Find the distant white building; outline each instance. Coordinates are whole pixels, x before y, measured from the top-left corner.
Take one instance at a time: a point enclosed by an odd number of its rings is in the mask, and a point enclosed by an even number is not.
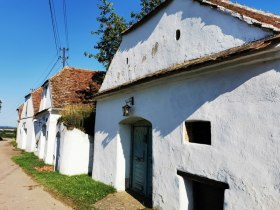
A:
[[[167,0],[156,9],[123,33],[122,42],[112,61],[97,98],[97,103],[94,148],[93,178],[113,186],[120,191],[128,189],[145,198],[146,202],[159,209],[174,210],[230,209],[247,210],[279,209],[280,203],[279,185],[280,143],[280,33],[280,17],[226,1],[210,0]]]
[[[38,112],[42,90],[40,87],[29,94],[25,96],[25,101],[23,105],[18,109],[19,117],[18,121],[17,140],[18,148],[25,150],[28,152],[32,152],[35,150],[36,142],[35,135],[36,127],[36,123],[34,119],[34,115]]]
[[[21,116],[24,104],[22,104],[17,108],[16,112],[17,110],[17,131],[16,142],[18,147],[22,144],[21,139],[22,141],[21,137],[21,135],[22,129],[21,131],[22,125],[22,121]]]
[[[60,112],[65,105],[82,104],[84,99],[83,94],[87,92],[92,84],[93,84],[94,76],[98,72],[89,70],[81,69],[70,67],[65,67],[55,75],[49,79],[42,85],[43,91],[41,100],[40,109],[36,116],[37,123],[40,124],[40,128],[38,146],[38,150],[36,154],[39,158],[43,159],[45,163],[54,165],[57,162],[61,162],[56,158],[57,149],[55,148],[60,148],[60,141],[59,136],[62,136],[57,129],[58,119],[61,117]],[[84,153],[84,151],[76,147],[75,153],[78,154],[81,152]],[[72,151],[67,151],[66,155],[74,153]],[[64,160],[68,158],[71,159],[70,157],[65,156]],[[70,143],[72,140],[69,140]],[[89,152],[87,155],[89,156]],[[86,168],[84,171],[88,169]]]

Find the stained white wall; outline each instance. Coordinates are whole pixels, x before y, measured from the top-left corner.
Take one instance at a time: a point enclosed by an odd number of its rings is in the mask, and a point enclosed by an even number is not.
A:
[[[51,85],[47,84],[43,87],[43,91],[41,99],[39,111],[42,111],[46,109],[51,108],[52,103],[51,100],[51,93],[50,86]]]
[[[43,159],[45,163],[52,165],[54,164],[54,157],[55,151],[54,151],[56,135],[56,130],[57,120],[58,120],[60,116],[59,114],[51,113],[50,113],[46,124],[47,128],[47,135],[45,144],[44,149],[44,155]]]
[[[120,47],[113,59],[104,81],[100,90],[102,91],[145,76],[173,65],[215,53],[259,39],[271,35],[271,33],[249,24],[234,17],[212,8],[208,6],[201,6],[198,2],[190,0],[175,0],[169,5],[160,11],[153,17],[138,28],[124,35]],[[176,31],[178,28],[181,32],[181,37],[177,42],[176,38]]]
[[[18,126],[19,126],[18,129],[20,134],[18,138],[17,136],[17,144],[18,142],[17,147],[20,149],[25,150],[26,148],[27,133],[26,126],[26,122],[25,120],[21,120]]]
[[[91,173],[92,169],[93,153],[93,137],[90,136],[77,129],[69,130],[61,123],[57,128],[57,132],[60,136],[60,157],[58,161],[58,171],[62,174],[69,175],[73,175],[86,174]],[[59,147],[56,140],[56,144],[55,148]],[[55,154],[56,159],[58,154]]]
[[[34,109],[31,95],[27,95],[25,98],[25,102],[23,108],[21,116],[21,123],[18,125],[22,127],[18,129],[22,129],[19,132],[20,134],[17,141],[18,141],[18,148],[26,150],[28,152],[33,152],[35,148],[35,135],[33,119],[34,113]]]
[[[122,116],[122,108],[127,98],[134,96],[135,104],[132,116],[138,116],[148,120],[152,123],[153,133],[153,197],[154,207],[169,210],[176,210],[188,206],[187,195],[183,193],[186,187],[182,178],[177,176],[177,170],[181,170],[229,184],[229,189],[225,191],[225,199],[224,210],[235,209],[243,210],[252,209],[256,210],[271,209],[278,209],[280,205],[279,183],[280,145],[280,60],[268,63],[267,62],[231,70],[219,71],[197,76],[191,78],[185,77],[175,80],[170,79],[148,88],[131,88],[129,92],[113,96],[98,101],[97,105],[95,145],[93,178],[114,186],[119,190],[125,190],[126,153],[129,149],[121,137],[122,126],[118,124],[126,118]],[[211,120],[212,146],[195,144],[184,141],[184,124],[185,120]]]
[[[21,131],[22,125],[22,120],[19,120],[18,123],[17,128],[17,132],[16,141],[18,149],[20,144],[21,146],[22,142],[21,144],[22,140],[22,135]]]
[[[37,148],[35,149],[34,154],[38,156],[41,159],[45,158],[44,157],[45,151],[45,147],[47,135],[47,124],[49,117],[49,112],[44,112],[46,113],[40,114],[40,115],[36,117],[37,122],[40,129],[37,132],[36,138],[38,138]],[[44,133],[44,131],[45,132],[45,136]],[[45,128],[45,131],[44,130]]]

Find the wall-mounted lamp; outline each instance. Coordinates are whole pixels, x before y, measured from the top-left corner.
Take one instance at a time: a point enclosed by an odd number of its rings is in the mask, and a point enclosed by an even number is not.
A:
[[[130,107],[134,105],[134,97],[131,97],[125,101],[126,104],[122,107],[123,115],[124,116],[129,116],[130,112],[131,112],[131,108],[133,107]]]

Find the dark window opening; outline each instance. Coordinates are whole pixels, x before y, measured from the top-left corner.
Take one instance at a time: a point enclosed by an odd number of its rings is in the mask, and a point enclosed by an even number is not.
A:
[[[204,144],[211,145],[211,123],[208,121],[189,121],[185,122],[185,130],[186,134],[185,136],[186,140],[187,140],[192,143]]]
[[[223,210],[224,202],[224,189],[202,183],[196,181],[192,181],[193,187],[193,204],[194,210]]]
[[[128,64],[128,58],[126,58],[126,64]]]
[[[224,195],[225,189],[229,189],[229,184],[218,181],[209,179],[205,177],[203,177],[196,175],[190,174],[186,172],[181,171],[177,171],[177,174],[190,181],[191,181],[192,195],[193,196],[189,198],[189,203],[192,203],[193,207],[194,210],[223,210],[224,204]]]
[[[181,35],[181,33],[179,29],[177,30],[176,31],[176,40],[179,40]]]

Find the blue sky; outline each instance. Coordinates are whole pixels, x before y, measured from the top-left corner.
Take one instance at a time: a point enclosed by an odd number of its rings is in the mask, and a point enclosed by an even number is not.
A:
[[[30,0],[26,1],[18,0],[0,0],[0,99],[3,103],[3,107],[0,115],[0,125],[5,125],[16,126],[16,109],[20,104],[24,102],[24,96],[28,94],[31,88],[36,88],[40,86],[57,58],[53,35],[49,10],[48,0]],[[68,62],[70,66],[97,70],[104,70],[103,66],[93,59],[90,59],[84,56],[84,51],[94,52],[93,47],[98,38],[89,33],[99,28],[96,19],[99,13],[97,6],[97,0],[66,0],[67,4],[68,27],[69,41],[69,58]],[[280,14],[280,3],[276,0],[237,0],[236,2],[262,10]],[[117,12],[128,19],[131,10],[139,11],[139,0],[121,1],[114,0],[113,2]],[[62,0],[54,0],[58,24],[60,29],[59,33],[61,41],[61,46],[65,45],[65,37],[63,25]],[[52,74],[56,73],[62,66],[60,63],[52,72]]]

